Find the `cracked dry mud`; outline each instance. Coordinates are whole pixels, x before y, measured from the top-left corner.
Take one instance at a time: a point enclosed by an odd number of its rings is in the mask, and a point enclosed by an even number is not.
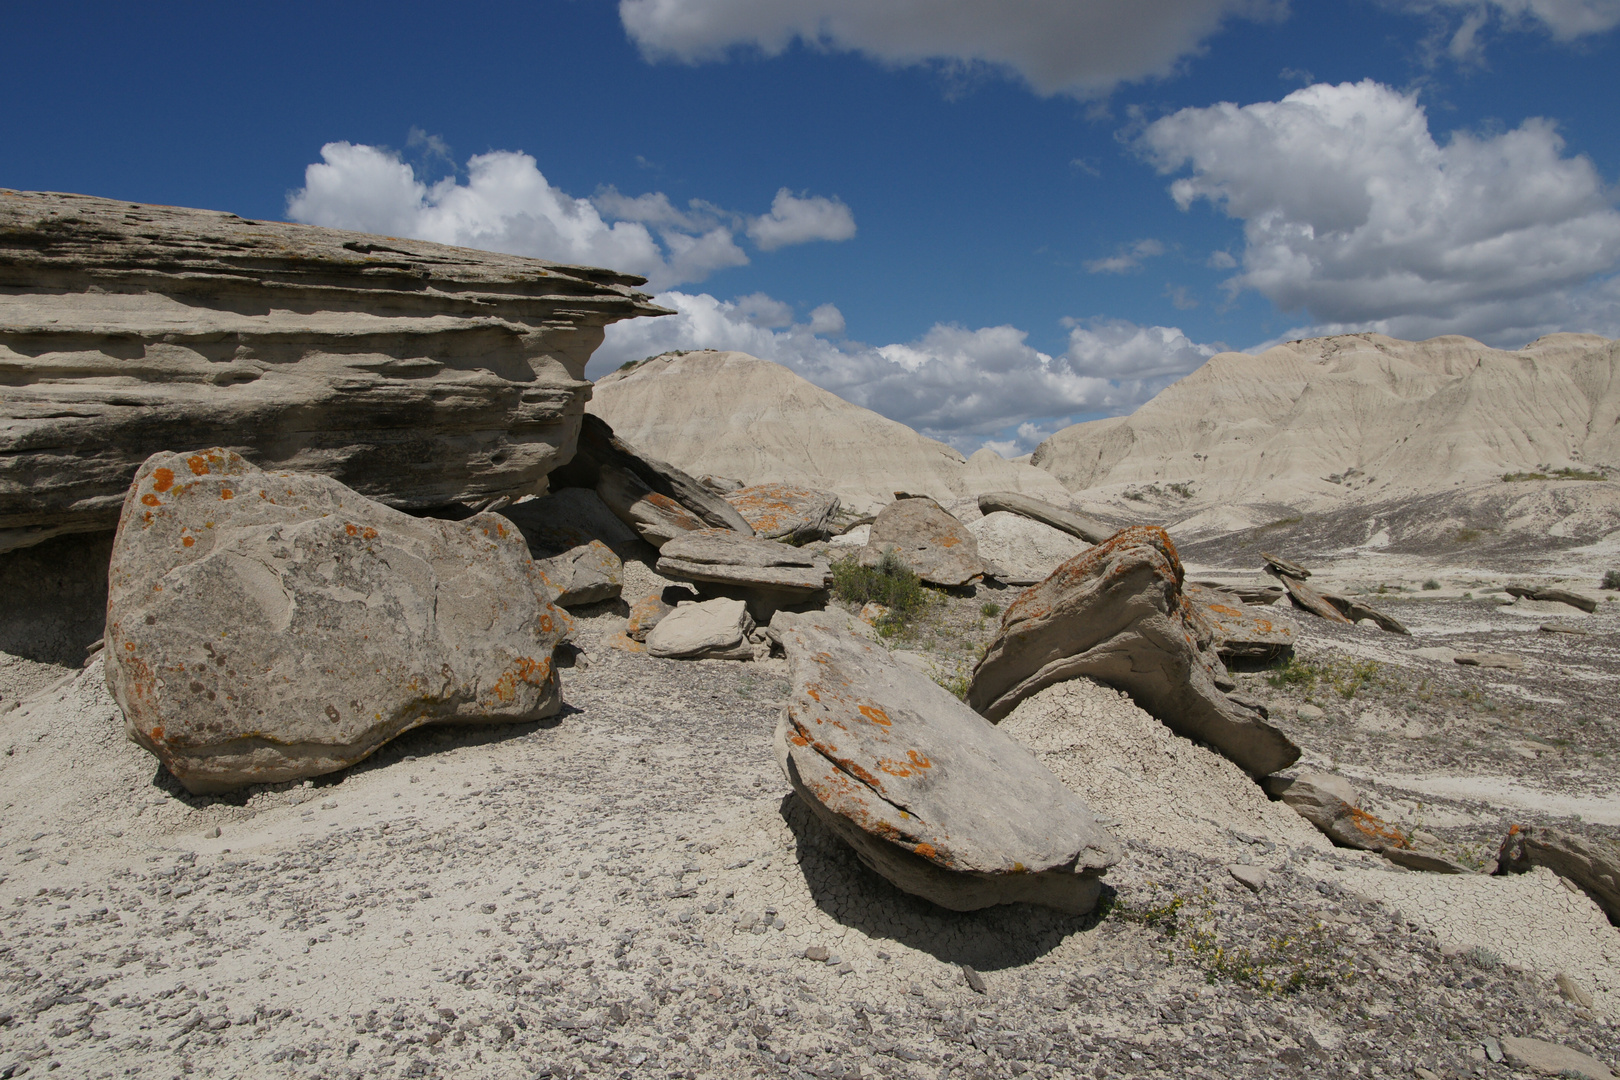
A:
[[[784,662],[667,661],[610,649],[623,607],[586,609],[575,637],[589,666],[563,670],[564,713],[540,724],[413,732],[344,774],[222,798],[189,797],[126,739],[97,660],[81,672],[5,657],[0,667],[0,732],[0,1069],[16,1076],[601,1077],[1403,1076],[1512,1076],[1484,1047],[1504,1035],[1535,1036],[1620,1061],[1620,984],[1620,933],[1548,873],[1456,882],[1395,870],[1376,856],[1334,849],[1203,749],[1150,725],[1109,690],[1079,695],[1090,735],[1015,717],[1009,727],[1087,797],[1127,847],[1101,911],[1082,919],[1018,905],[962,915],[931,907],[876,879],[794,799],[771,757],[770,737],[788,684]],[[1270,686],[1267,671],[1238,675],[1319,764],[1356,776],[1377,812],[1481,859],[1513,819],[1616,835],[1614,684],[1620,617],[1603,608],[1577,649],[1538,638],[1522,617],[1460,599],[1386,603],[1416,634],[1409,640],[1302,619],[1302,662],[1378,660],[1378,672],[1347,699],[1325,684]],[[943,678],[995,625],[979,611],[1008,592],[950,598],[908,647],[937,660]],[[1531,655],[1526,672],[1467,670],[1406,654],[1437,643]],[[1587,982],[1592,1010],[1560,997],[1549,964]],[[1271,881],[1254,894],[1226,870],[1238,863],[1266,868]],[[627,594],[652,591],[652,575],[632,563]],[[1190,777],[1205,787],[1198,800],[1173,797]],[[1307,692],[1325,715],[1300,719]]]

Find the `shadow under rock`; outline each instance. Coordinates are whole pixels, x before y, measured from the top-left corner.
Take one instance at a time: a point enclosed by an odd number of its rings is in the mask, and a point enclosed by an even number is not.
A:
[[[1094,929],[1108,908],[1113,892],[1106,884],[1097,908],[1086,916],[1074,916],[1031,904],[1006,904],[970,912],[955,912],[901,891],[873,871],[794,794],[784,796],[778,811],[796,840],[796,858],[816,905],[843,925],[876,939],[888,939],[929,954],[944,962],[989,972],[1028,964],[1056,948],[1071,935]]]
[[[307,781],[319,788],[337,786],[349,777],[463,748],[502,743],[557,728],[568,717],[581,714],[582,710],[565,702],[556,714],[536,721],[485,723],[429,724],[406,731],[379,747],[366,757],[344,768],[306,778],[266,784],[252,784],[228,791],[193,795],[161,763],[154,769],[151,786],[193,807],[222,803],[242,807],[257,793],[283,791],[298,787]]]

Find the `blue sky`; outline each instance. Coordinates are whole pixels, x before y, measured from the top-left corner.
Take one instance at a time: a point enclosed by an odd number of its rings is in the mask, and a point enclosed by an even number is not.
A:
[[[590,373],[669,347],[738,347],[786,364],[827,388],[959,446],[1022,453],[1065,422],[1128,410],[1220,349],[1364,328],[1411,338],[1461,332],[1509,348],[1558,328],[1620,336],[1619,0],[1000,0],[548,0],[523,4],[16,4],[7,12],[8,104],[0,116],[0,184],[210,208],[483,246],[644,272],[679,316],[615,326]]]

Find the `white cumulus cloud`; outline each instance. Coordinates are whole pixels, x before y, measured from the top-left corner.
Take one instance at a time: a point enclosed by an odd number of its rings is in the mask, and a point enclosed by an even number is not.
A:
[[[749,222],[747,232],[761,250],[769,251],[784,246],[819,240],[840,241],[850,239],[855,235],[856,227],[852,212],[842,201],[819,196],[798,198],[785,187],[776,193],[769,214],[754,218]]]
[[[1140,268],[1142,259],[1161,256],[1166,251],[1162,243],[1155,239],[1148,238],[1120,248],[1115,255],[1085,262],[1085,267],[1089,273],[1112,273],[1121,274]]]
[[[1415,97],[1370,81],[1306,87],[1276,102],[1185,109],[1150,124],[1138,146],[1164,173],[1191,170],[1169,188],[1182,209],[1203,198],[1244,222],[1243,270],[1228,283],[1233,289],[1254,288],[1286,311],[1305,311],[1322,326],[1369,328],[1411,339],[1456,332],[1514,345],[1551,329],[1590,330],[1616,321],[1601,279],[1620,263],[1620,218],[1608,189],[1588,158],[1564,156],[1564,144],[1552,122],[1533,118],[1514,130],[1483,136],[1459,131],[1437,142]]]
[[[1078,415],[1126,412],[1218,351],[1215,346],[1193,343],[1177,328],[1139,326],[1118,320],[1070,322],[1069,349],[1057,356],[1046,354],[1028,344],[1026,332],[1010,325],[975,329],[939,323],[913,341],[877,346],[829,339],[822,335],[843,333],[843,319],[830,304],[815,309],[809,322],[782,323],[777,302],[759,293],[726,302],[706,293],[668,292],[657,298],[677,315],[613,324],[587,372],[594,378],[626,362],[677,349],[737,350],[780,363],[827,390],[969,452],[990,442],[1003,456],[1024,452]]]
[[[1230,18],[1274,18],[1286,13],[1286,0],[1006,0],[994,4],[975,0],[619,0],[622,25],[647,57],[693,63],[721,58],[741,46],[776,56],[797,39],[814,48],[858,52],[881,62],[900,65],[931,63],[987,65],[1019,76],[1040,94],[1068,93],[1084,97],[1105,94],[1119,83],[1170,74],[1180,59],[1201,49],[1202,43]]]
[[[628,197],[609,186],[590,198],[576,198],[549,183],[531,155],[501,150],[470,158],[464,181],[453,175],[430,185],[417,178],[413,167],[385,148],[335,141],[322,147],[322,161],[306,167],[304,186],[288,196],[288,216],[295,221],[616,269],[644,275],[654,290],[702,280],[720,269],[748,264],[749,257],[735,239],[749,221],[775,223],[756,244],[764,251],[817,239],[846,239],[855,232],[853,213],[841,202],[817,196],[801,198],[779,191],[770,215],[755,219],[694,199],[682,210],[661,192]],[[413,140],[443,152],[443,141],[412,131]]]

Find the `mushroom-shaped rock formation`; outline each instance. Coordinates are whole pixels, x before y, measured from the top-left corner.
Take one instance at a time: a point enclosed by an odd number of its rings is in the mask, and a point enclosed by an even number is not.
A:
[[[413,517],[365,498],[326,476],[259,470],[234,453],[216,449],[190,454],[162,453],[142,465],[128,494],[110,561],[105,674],[131,739],[151,752],[193,793],[325,774],[359,761],[402,732],[427,724],[527,721],[550,716],[561,707],[552,651],[572,624],[550,601],[557,591],[534,563],[518,530],[504,517],[484,513],[461,522]]]
[[[1128,528],[1059,567],[1049,578],[1025,591],[1003,614],[999,633],[975,669],[967,702],[993,722],[1002,719],[1023,699],[1054,682],[1084,676],[1125,691],[1143,708],[1179,734],[1208,743],[1253,776],[1263,776],[1293,764],[1301,752],[1286,736],[1248,709],[1228,699],[1215,683],[1229,678],[1215,650],[1215,635],[1182,593],[1184,573],[1170,537],[1156,525]]]
[[[590,386],[583,369],[610,322],[666,312],[635,290],[642,277],[501,254],[295,224],[244,220],[231,214],[62,194],[0,191],[0,386],[0,552],[66,533],[112,530],[135,470],[152,454],[178,446],[221,445],[260,465],[328,475],[364,495],[408,511],[478,506],[543,490],[547,472],[571,458]]]
[[[792,689],[775,737],[778,759],[798,796],[876,872],[902,890],[954,910],[973,910],[1000,903],[1031,902],[1078,914],[1092,909],[1101,891],[1100,875],[1122,856],[1118,845],[1095,821],[1088,807],[1026,748],[985,721],[925,675],[897,661],[878,643],[799,620],[779,635],[790,665]]]

